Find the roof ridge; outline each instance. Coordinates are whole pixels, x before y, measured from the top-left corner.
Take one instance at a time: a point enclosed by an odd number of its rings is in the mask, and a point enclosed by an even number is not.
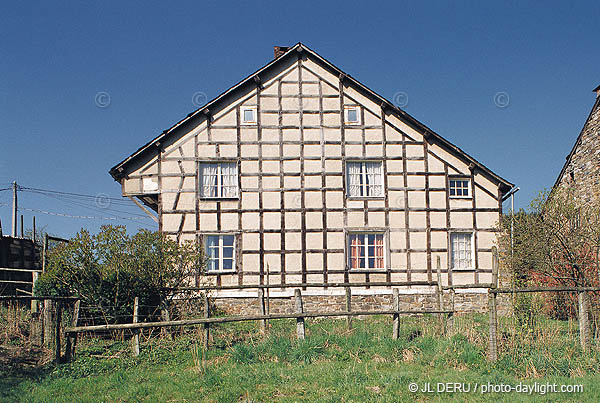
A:
[[[577,138],[570,152],[566,157],[566,160],[552,188],[556,188],[565,173],[567,166],[569,165],[574,154],[581,141],[583,134],[593,116],[596,109],[600,108],[600,96],[597,96],[593,106]],[[600,91],[600,85],[596,90]]]
[[[429,134],[445,146],[457,153],[509,188],[514,185],[493,172],[488,168],[457,146],[452,143],[388,100],[363,84],[349,74],[348,74],[311,49],[303,43],[299,41],[279,57],[274,59],[216,97],[182,119],[168,129],[164,131],[158,136],[141,147],[135,152],[112,168],[109,172],[115,180],[118,180],[120,168],[141,153],[170,133],[189,119],[195,116],[201,111],[208,109],[209,106],[255,77],[268,68],[280,62],[287,56],[295,51],[301,52],[306,51],[327,65],[339,74],[342,74],[360,88],[379,100],[392,111],[399,115],[400,119],[404,120]]]

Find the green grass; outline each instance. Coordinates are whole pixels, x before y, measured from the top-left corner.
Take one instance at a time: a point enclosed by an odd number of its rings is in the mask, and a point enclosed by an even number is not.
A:
[[[457,318],[454,332],[439,338],[435,318],[402,318],[401,336],[399,340],[391,340],[391,321],[389,317],[375,317],[354,321],[354,330],[347,331],[344,320],[307,320],[307,339],[302,341],[295,340],[295,323],[287,320],[272,321],[268,336],[261,335],[255,323],[224,324],[214,330],[210,349],[206,353],[201,350],[200,332],[176,337],[174,341],[156,338],[142,342],[141,356],[131,357],[129,343],[90,339],[79,344],[76,361],[58,366],[49,365],[29,374],[2,373],[0,379],[0,399],[7,401],[57,402],[66,401],[159,401],[172,402],[195,401],[323,401],[388,401],[392,402],[435,401],[598,401],[600,396],[599,353],[597,348],[586,354],[578,347],[573,326],[563,322],[545,320],[532,332],[520,332],[509,322],[502,324],[500,360],[493,364],[486,360],[487,325],[485,316]],[[583,384],[584,393],[533,395],[510,393],[448,393],[408,392],[411,381],[423,386],[428,382],[435,391],[438,383],[454,382],[475,385],[532,383]]]

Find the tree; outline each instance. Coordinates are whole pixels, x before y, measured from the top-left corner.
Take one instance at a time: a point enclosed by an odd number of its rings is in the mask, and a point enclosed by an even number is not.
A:
[[[589,286],[598,286],[600,282],[600,205],[590,203],[580,204],[570,191],[565,189],[556,189],[542,192],[533,200],[527,212],[521,212],[511,217],[504,217],[499,237],[504,262],[511,270],[515,286],[536,285],[584,287]],[[578,296],[580,314],[588,302],[588,295],[582,291]],[[565,307],[564,301],[555,301],[554,312],[560,316],[560,309]],[[511,218],[514,226],[513,235],[514,246],[511,250],[510,228]],[[585,319],[580,316],[580,324]],[[581,329],[586,333],[590,329]]]
[[[525,271],[531,280],[568,286],[590,286],[598,283],[600,276],[600,269],[598,257],[600,252],[600,209],[598,205],[579,205],[570,192],[558,189],[552,192],[542,192],[531,204],[528,212],[514,215],[514,228],[513,235],[514,247],[510,257],[510,233],[501,230],[499,237],[502,248],[507,253],[505,257],[514,271]],[[504,228],[510,227],[510,217],[505,217]]]
[[[110,322],[128,321],[131,315],[134,298],[139,297],[140,305],[147,307],[160,305],[165,295],[164,289],[183,286],[197,274],[203,261],[201,252],[194,241],[180,244],[160,233],[143,229],[133,235],[129,235],[124,226],[103,226],[98,234],[94,235],[83,229],[68,243],[58,246],[48,254],[48,271],[40,276],[35,291],[37,295],[76,295],[80,297],[82,305],[95,308],[96,313],[107,318]]]

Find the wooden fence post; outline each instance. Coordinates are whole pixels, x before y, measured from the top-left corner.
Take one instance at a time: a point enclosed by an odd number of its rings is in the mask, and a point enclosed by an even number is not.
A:
[[[498,356],[497,335],[497,313],[496,298],[497,294],[491,291],[495,290],[498,285],[498,265],[499,267],[497,247],[496,249],[495,245],[492,249],[493,256],[492,267],[492,288],[488,290],[488,300],[489,322],[489,346],[488,359],[491,361],[497,361]]]
[[[436,288],[437,304],[438,311],[442,311],[444,306],[443,301],[443,291],[441,271],[441,260],[440,256],[436,256],[437,276],[437,281],[438,283]],[[440,329],[441,336],[445,334],[445,328],[446,314],[439,313],[438,318]]]
[[[262,288],[258,288],[258,297],[259,311],[260,315],[266,315],[265,302],[265,296],[264,289]],[[260,326],[263,333],[267,331],[268,324],[266,319],[264,319],[260,321]]]
[[[583,350],[587,352],[590,348],[590,330],[589,319],[588,302],[587,293],[584,291],[580,291],[578,294],[579,327],[580,339],[581,345]]]
[[[164,321],[170,321],[170,316],[168,308],[167,301],[163,299],[161,302],[161,320]],[[172,335],[169,328],[166,327],[162,329],[162,333],[168,337],[170,339],[172,339]]]
[[[347,313],[352,311],[351,300],[352,297],[351,292],[351,288],[346,286],[345,291],[345,299],[346,309]],[[352,330],[352,318],[349,314],[349,316],[347,316],[347,326],[348,330]]]
[[[133,355],[135,356],[139,356],[140,351],[139,338],[140,333],[140,329],[134,329],[134,334],[132,340]],[[139,319],[139,298],[135,296],[134,300],[133,315],[133,323],[138,323]]]
[[[53,309],[54,305],[53,301],[48,299],[44,299],[43,325],[42,327],[43,333],[43,342],[46,346],[50,346],[54,344],[53,341],[53,322],[52,318],[53,314]]]
[[[392,338],[395,340],[399,339],[400,327],[400,322],[399,313],[394,313],[393,316],[393,331]],[[399,290],[395,287],[393,290],[393,305],[392,303],[393,310],[399,311]]]
[[[38,307],[39,303],[38,300],[32,299],[30,303],[31,312],[32,314],[37,313],[38,313],[39,309]],[[35,292],[35,288],[39,275],[37,271],[33,271],[32,274],[32,294],[33,296]]]
[[[298,317],[296,321],[297,321],[297,339],[305,339],[305,324],[304,317]],[[294,293],[295,297],[295,303],[296,313],[303,314],[303,305],[302,300],[301,293],[300,289],[295,289]]]
[[[44,235],[44,240],[42,250],[42,272],[45,272],[46,267],[47,263],[47,255],[49,243],[48,233]]]
[[[77,333],[67,333],[66,336],[65,357],[65,361],[69,361],[73,358],[75,354],[75,350],[77,339]],[[80,300],[77,300],[74,305],[73,315],[71,325],[73,327],[77,327],[79,315],[80,305]]]
[[[55,359],[58,364],[61,359],[61,330],[62,308],[62,302],[58,301],[56,303],[56,309],[55,332]]]
[[[447,326],[449,332],[450,332],[454,331],[454,327],[455,317],[454,319],[455,311],[455,291],[452,287],[449,291],[450,295],[450,304],[452,313],[449,316]]]
[[[209,323],[204,323],[203,328],[204,326],[204,349],[207,350],[209,345],[210,327]],[[209,310],[209,299],[207,293],[205,292],[203,296],[204,308],[204,318],[209,318],[210,313]]]

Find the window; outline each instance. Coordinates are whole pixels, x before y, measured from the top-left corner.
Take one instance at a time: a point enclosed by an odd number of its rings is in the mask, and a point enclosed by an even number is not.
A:
[[[383,186],[382,161],[372,161],[370,162],[347,162],[347,182],[348,196],[353,197],[383,197]]]
[[[238,176],[237,163],[233,162],[213,163],[201,162],[199,171],[200,173],[200,196],[208,198],[234,198],[238,196]]]
[[[158,193],[158,181],[152,178],[148,177],[142,179],[142,189],[143,193]]]
[[[345,123],[351,125],[356,125],[360,124],[360,108],[357,106],[346,106],[344,107],[345,115]]]
[[[243,107],[241,110],[242,124],[248,125],[252,125],[257,123],[257,108],[255,107]]]
[[[457,198],[470,198],[470,179],[449,179],[449,196]]]
[[[348,239],[349,261],[349,267],[352,269],[385,269],[384,256],[384,237],[383,233],[354,233],[349,235]]]
[[[205,249],[208,261],[207,268],[207,272],[234,271],[234,235],[206,235]]]
[[[472,233],[450,233],[451,253],[451,263],[452,269],[473,269],[472,258],[473,254],[472,247]]]

